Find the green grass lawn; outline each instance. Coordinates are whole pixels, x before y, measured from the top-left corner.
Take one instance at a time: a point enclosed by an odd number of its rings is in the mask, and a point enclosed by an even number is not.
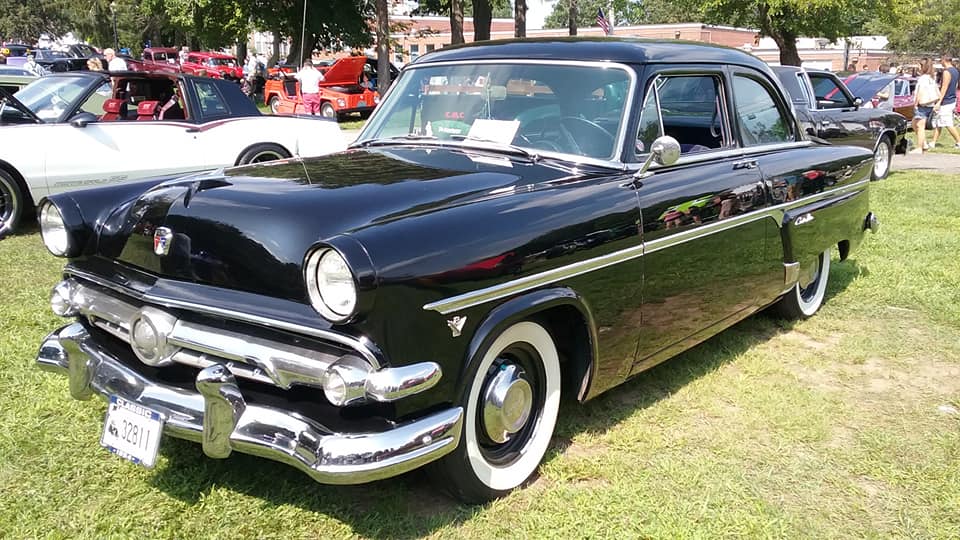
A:
[[[341,129],[346,130],[356,130],[361,129],[367,121],[362,119],[356,113],[343,121],[339,122]],[[271,113],[269,106],[258,101],[257,107],[262,113],[267,114]]]
[[[420,471],[365,486],[322,486],[284,465],[236,453],[227,460],[206,459],[198,445],[165,437],[156,469],[145,470],[107,453],[97,445],[105,408],[102,399],[80,403],[69,398],[66,377],[41,372],[33,365],[36,348],[45,334],[62,323],[47,308],[48,291],[58,278],[62,262],[46,254],[35,229],[0,242],[0,520],[0,537],[240,538],[445,537],[455,538],[718,537],[851,538],[875,537],[960,538],[960,250],[960,177],[911,172],[894,174],[873,186],[873,207],[884,225],[850,260],[832,265],[828,302],[816,317],[793,325],[758,315],[585,405],[563,407],[555,438],[537,481],[505,499],[480,507],[460,506],[437,494]]]

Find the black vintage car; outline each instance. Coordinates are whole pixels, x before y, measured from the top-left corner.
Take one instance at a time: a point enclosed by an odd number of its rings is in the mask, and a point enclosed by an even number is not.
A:
[[[826,140],[833,144],[841,144],[861,146],[873,151],[875,160],[873,174],[874,179],[884,178],[889,174],[893,153],[906,154],[908,141],[905,137],[908,125],[906,118],[895,112],[864,106],[864,100],[854,96],[842,81],[833,73],[790,66],[775,66],[774,70],[790,96],[802,127],[811,136]]]
[[[322,483],[362,483],[427,465],[439,484],[467,502],[504,495],[531,478],[549,447],[561,400],[586,401],[769,305],[790,317],[811,317],[823,303],[832,256],[847,257],[878,224],[868,205],[873,154],[861,148],[806,141],[775,75],[755,57],[735,50],[698,44],[611,39],[550,39],[455,46],[424,56],[405,69],[350,150],[325,157],[233,168],[202,175],[56,195],[44,200],[39,215],[45,244],[68,262],[51,300],[54,313],[75,319],[43,340],[37,360],[41,367],[69,375],[70,395],[83,400],[97,394],[110,401],[101,442],[116,453],[151,466],[161,434],[200,442],[208,457],[223,458],[238,450],[290,464]]]

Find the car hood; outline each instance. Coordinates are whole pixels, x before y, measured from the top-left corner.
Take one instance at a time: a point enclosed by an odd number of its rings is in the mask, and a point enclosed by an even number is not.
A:
[[[339,59],[323,72],[324,78],[321,84],[323,86],[329,86],[357,84],[360,76],[366,63],[366,57],[362,56],[353,56]]]
[[[415,147],[390,147],[354,150],[307,160],[288,160],[239,168],[165,182],[119,207],[98,229],[97,253],[162,276],[307,302],[302,283],[302,264],[307,252],[318,242],[393,220],[411,218],[492,197],[510,196],[519,185],[532,186],[572,175],[565,167],[455,149]],[[168,254],[156,255],[154,237],[161,226],[169,230]]]

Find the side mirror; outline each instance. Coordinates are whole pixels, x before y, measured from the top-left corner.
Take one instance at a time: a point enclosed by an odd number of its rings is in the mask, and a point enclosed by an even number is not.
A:
[[[84,128],[90,123],[98,121],[98,117],[92,113],[86,112],[81,112],[72,117],[70,121],[70,125],[74,127],[80,128]]]
[[[652,142],[649,156],[634,176],[637,179],[645,178],[651,175],[648,171],[649,167],[655,162],[659,165],[664,166],[668,166],[674,164],[679,159],[681,151],[680,145],[676,139],[670,136],[663,135]]]
[[[863,101],[862,98],[858,97],[856,97],[853,103],[855,108],[858,108],[862,106],[863,105]]]

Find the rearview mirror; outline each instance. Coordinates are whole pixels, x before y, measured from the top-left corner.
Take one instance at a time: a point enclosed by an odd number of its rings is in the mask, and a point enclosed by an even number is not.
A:
[[[98,116],[88,112],[81,112],[74,116],[70,121],[70,125],[74,127],[81,128],[86,127],[89,123],[98,121]]]

